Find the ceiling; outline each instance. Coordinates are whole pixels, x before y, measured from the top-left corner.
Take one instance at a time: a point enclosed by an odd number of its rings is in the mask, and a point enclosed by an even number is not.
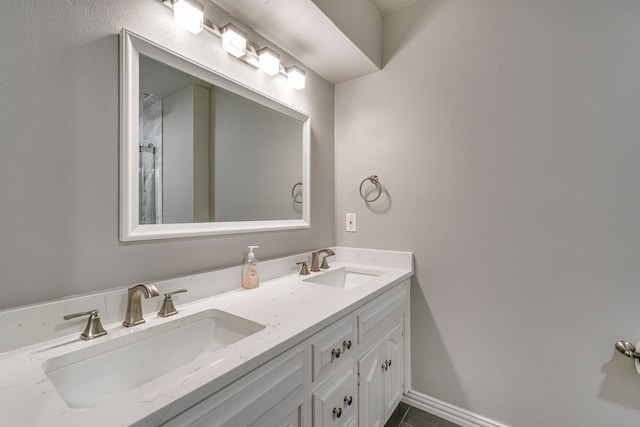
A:
[[[209,0],[214,12],[221,9],[223,20],[232,17],[241,28],[248,28],[270,41],[302,63],[303,67],[310,68],[329,82],[337,84],[375,72],[380,70],[381,58],[372,60],[362,49],[362,40],[355,40],[346,35],[333,20],[326,15],[315,2],[319,0]],[[371,18],[371,14],[366,14],[370,9],[366,7],[366,2],[353,2],[352,7],[363,7],[361,15],[355,8],[345,9],[349,14],[338,15],[342,24],[347,23],[357,29],[359,25],[369,25],[376,20],[365,20],[365,15]],[[382,17],[412,3],[417,0],[369,0]],[[377,28],[371,27],[374,32],[378,31],[381,53],[381,27],[378,19]],[[215,17],[211,17],[212,21],[222,26],[228,22],[217,22]],[[335,7],[343,7],[338,3],[328,3]],[[377,37],[367,39],[376,41]]]
[[[410,4],[415,3],[416,0],[370,0],[376,7],[380,12],[381,15],[384,16],[396,11]]]

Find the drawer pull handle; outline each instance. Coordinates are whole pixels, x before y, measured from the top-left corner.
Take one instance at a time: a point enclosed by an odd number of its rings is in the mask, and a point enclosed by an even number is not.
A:
[[[346,340],[344,341],[343,342],[343,347],[347,349],[351,349],[352,344],[351,340]]]
[[[351,406],[353,399],[353,397],[351,396],[345,396],[344,399],[344,401],[347,406]]]
[[[338,348],[332,350],[332,356],[336,357],[334,358],[339,358],[341,354],[341,350]]]
[[[334,408],[333,410],[333,414],[335,418],[340,418],[342,414],[342,408]]]
[[[389,370],[388,369],[388,366],[386,362],[385,363],[381,365],[382,369],[385,371]]]
[[[392,363],[391,359],[390,359],[386,361],[387,365],[390,367]]]

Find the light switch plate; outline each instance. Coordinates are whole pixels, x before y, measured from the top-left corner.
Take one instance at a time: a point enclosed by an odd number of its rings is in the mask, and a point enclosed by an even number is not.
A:
[[[346,231],[349,232],[356,232],[356,214],[354,213],[346,213]]]

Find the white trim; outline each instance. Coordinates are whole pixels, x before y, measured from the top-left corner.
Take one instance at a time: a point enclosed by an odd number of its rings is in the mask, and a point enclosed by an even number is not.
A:
[[[463,427],[510,427],[506,425],[450,404],[439,400],[414,390],[409,390],[403,397],[402,402],[457,424]]]
[[[147,240],[259,232],[281,230],[306,229],[310,228],[311,217],[310,176],[311,127],[309,114],[282,103],[278,100],[222,75],[216,71],[208,68],[127,30],[123,29],[120,36],[120,205],[120,241]],[[139,224],[139,147],[139,54],[142,54],[263,105],[302,122],[302,168],[303,202],[301,219],[248,221],[187,223],[175,224]]]

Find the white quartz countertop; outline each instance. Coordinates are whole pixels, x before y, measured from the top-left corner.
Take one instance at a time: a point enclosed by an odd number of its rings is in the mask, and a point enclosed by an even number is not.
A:
[[[251,371],[411,276],[413,272],[411,261],[396,268],[367,263],[372,257],[347,257],[362,263],[340,262],[332,263],[329,271],[344,267],[368,267],[384,273],[351,290],[303,282],[308,276],[289,274],[261,283],[259,288],[250,290],[238,289],[184,304],[177,303],[178,315],[163,319],[155,314],[145,314],[146,323],[132,328],[125,328],[118,322],[104,324],[109,335],[90,341],[82,341],[79,337],[80,329],[72,335],[67,335],[0,354],[0,426],[64,426],[90,424],[94,426],[137,425],[157,425],[173,417],[209,395]],[[215,364],[200,356],[186,365],[166,373],[133,389],[112,396],[93,407],[81,409],[69,408],[48,378],[43,367],[47,360],[158,326],[171,321],[210,309],[218,309],[266,326],[264,329],[216,352]],[[132,364],[153,363],[153,360],[130,360]],[[411,253],[393,253],[405,254],[411,259]]]

